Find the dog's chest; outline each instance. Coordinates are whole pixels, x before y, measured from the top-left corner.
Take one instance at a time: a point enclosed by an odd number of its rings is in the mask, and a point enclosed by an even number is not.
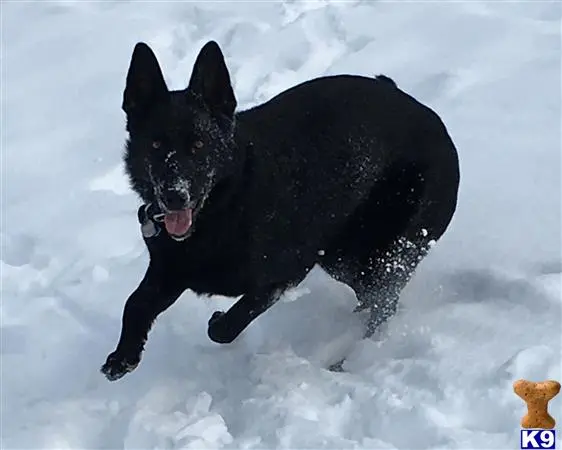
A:
[[[215,237],[215,240],[188,239],[177,257],[177,262],[182,268],[182,274],[189,288],[199,293],[229,296],[237,296],[243,294],[249,287],[252,279],[248,255],[240,242],[233,242],[227,243]]]

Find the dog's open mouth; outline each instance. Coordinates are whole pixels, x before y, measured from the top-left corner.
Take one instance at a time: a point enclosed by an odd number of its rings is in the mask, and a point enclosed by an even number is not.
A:
[[[171,237],[176,240],[181,241],[187,238],[193,221],[193,208],[186,208],[184,209],[167,212],[164,216],[164,223],[166,230]]]

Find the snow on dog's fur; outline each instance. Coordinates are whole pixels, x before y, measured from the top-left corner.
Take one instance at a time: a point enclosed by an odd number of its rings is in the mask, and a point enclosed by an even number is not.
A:
[[[315,264],[321,265],[330,275],[354,288],[361,307],[371,309],[366,335],[395,312],[400,292],[431,245],[445,232],[456,208],[459,173],[457,153],[443,123],[435,113],[399,89],[390,78],[383,76],[372,78],[348,75],[324,77],[303,83],[250,110],[235,112],[236,101],[222,52],[216,42],[208,42],[197,57],[187,89],[169,92],[156,58],[146,43],[135,46],[127,78],[123,101],[129,135],[124,162],[133,189],[145,204],[158,208],[165,224],[161,233],[144,237],[151,259],[143,280],[126,302],[120,340],[101,369],[109,380],[118,379],[137,366],[150,328],[157,315],[172,305],[187,288],[199,293],[242,296],[227,312],[216,311],[209,321],[208,336],[217,343],[230,343],[257,317],[275,303],[287,289],[300,283]]]

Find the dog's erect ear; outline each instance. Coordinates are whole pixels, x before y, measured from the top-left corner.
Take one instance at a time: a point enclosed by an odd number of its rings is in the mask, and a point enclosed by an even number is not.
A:
[[[165,97],[168,93],[168,89],[165,82],[159,65],[155,55],[146,43],[138,42],[134,48],[127,76],[122,107],[128,116],[142,115],[158,101]]]
[[[236,101],[232,87],[228,70],[226,66],[222,52],[218,44],[214,41],[209,41],[201,50],[195,62],[188,89],[194,93],[201,96],[204,101],[210,109],[212,113],[227,116],[225,117],[232,118],[236,105]]]

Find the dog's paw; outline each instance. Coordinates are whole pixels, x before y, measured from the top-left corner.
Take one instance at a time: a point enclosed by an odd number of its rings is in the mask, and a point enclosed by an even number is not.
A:
[[[140,361],[140,354],[136,356],[125,355],[117,351],[115,351],[109,355],[100,370],[109,381],[115,381],[121,378],[128,373],[134,370],[138,365]]]
[[[211,340],[217,343],[225,344],[226,343],[231,343],[236,337],[228,323],[227,317],[225,313],[221,311],[215,311],[212,315],[208,322],[208,335]]]
[[[215,322],[225,315],[225,312],[221,311],[215,311],[210,318],[208,322],[209,327],[210,326]]]

